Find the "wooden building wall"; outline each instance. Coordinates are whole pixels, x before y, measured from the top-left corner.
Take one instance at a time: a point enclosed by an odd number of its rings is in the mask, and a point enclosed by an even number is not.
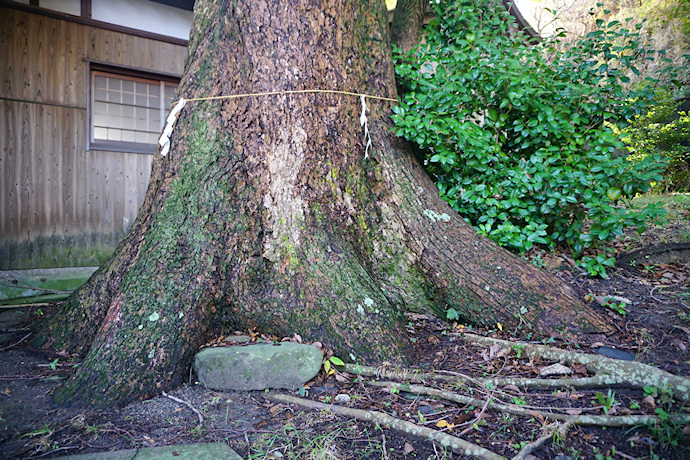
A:
[[[89,248],[108,252],[133,222],[147,187],[153,155],[95,150],[87,150],[87,85],[89,80],[87,60],[181,76],[186,48],[183,46],[11,8],[0,6],[0,269],[72,264],[91,264],[99,262]]]

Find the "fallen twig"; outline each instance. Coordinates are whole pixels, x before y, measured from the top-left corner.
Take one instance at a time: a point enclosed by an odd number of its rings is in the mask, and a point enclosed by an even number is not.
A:
[[[327,404],[278,393],[266,393],[265,397],[273,402],[295,404],[305,407],[318,410],[329,410],[339,415],[350,417],[365,421],[376,423],[406,434],[427,439],[433,442],[437,442],[443,446],[449,448],[456,453],[491,460],[505,460],[505,457],[501,456],[482,447],[446,433],[417,425],[407,421],[395,418],[387,414],[381,412],[356,409],[331,404]]]
[[[573,424],[570,422],[560,425],[558,425],[551,429],[547,434],[524,446],[518,454],[511,459],[514,460],[524,460],[528,455],[542,447],[545,443],[553,438],[554,434],[564,439],[567,433],[567,432]]]
[[[486,401],[483,406],[479,414],[472,420],[472,424],[459,433],[460,436],[463,436],[470,432],[474,427],[475,424],[479,422],[482,418],[493,397],[493,391],[492,394],[488,396]]]
[[[201,413],[193,406],[188,402],[168,394],[164,391],[163,390],[162,395],[172,400],[185,405],[193,411],[198,417],[200,426],[203,422],[203,417]]]
[[[21,339],[17,342],[11,345],[1,348],[0,347],[0,351],[3,351],[14,347],[18,345],[28,338],[28,337],[32,335],[32,332],[31,332],[27,334]]]

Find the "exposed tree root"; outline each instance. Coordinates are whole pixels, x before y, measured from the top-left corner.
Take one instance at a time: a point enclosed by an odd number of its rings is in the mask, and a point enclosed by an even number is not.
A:
[[[590,372],[596,374],[592,377],[551,379],[537,378],[474,378],[463,374],[451,375],[388,366],[374,367],[346,363],[341,369],[349,373],[371,377],[375,379],[389,379],[407,382],[422,382],[434,380],[474,386],[481,391],[492,387],[500,396],[502,386],[512,385],[524,388],[553,389],[573,388],[580,389],[591,389],[621,387],[641,389],[648,386],[667,389],[677,401],[684,403],[690,400],[690,379],[677,376],[642,363],[617,360],[602,356],[574,352],[541,345],[508,341],[467,334],[453,334],[467,341],[489,346],[497,345],[503,348],[518,348],[526,356],[560,361],[563,365],[582,364]],[[533,408],[463,395],[454,392],[411,383],[401,383],[386,381],[368,381],[372,386],[385,387],[411,393],[439,398],[496,412],[535,418],[543,422],[547,434],[526,445],[514,459],[524,459],[532,452],[538,449],[555,436],[564,437],[571,426],[631,427],[664,423],[660,417],[652,415],[575,415],[563,413],[566,409],[550,408]],[[690,414],[675,414],[668,417],[671,422],[683,425],[690,424]],[[547,418],[556,422],[550,425],[545,424]]]
[[[677,401],[686,402],[690,401],[690,379],[674,375],[639,362],[618,360],[602,356],[574,352],[541,345],[509,341],[470,334],[451,334],[463,338],[464,340],[489,346],[495,344],[504,347],[519,347],[528,356],[540,357],[545,359],[558,360],[564,365],[577,364],[584,364],[588,371],[594,373],[596,377],[591,377],[579,379],[517,379],[513,378],[485,379],[483,383],[490,383],[497,386],[509,384],[532,388],[604,388],[619,387],[642,388],[646,386],[669,389]]]
[[[483,400],[462,395],[452,392],[416,385],[402,384],[394,382],[367,382],[373,386],[395,388],[401,391],[431,396],[444,399],[462,404],[478,407],[486,406],[489,410],[521,416],[534,417],[541,419],[550,419],[578,425],[617,427],[627,427],[658,423],[662,420],[658,416],[638,415],[615,416],[611,415],[570,415],[527,409],[517,405],[491,402],[487,403]],[[672,421],[683,424],[690,423],[690,415],[671,416]]]
[[[585,389],[609,388],[616,387],[641,388],[648,386],[668,389],[679,402],[690,402],[690,379],[678,376],[639,362],[623,361],[601,356],[574,352],[541,345],[509,341],[468,334],[452,334],[468,341],[489,346],[495,344],[505,348],[519,347],[524,355],[559,361],[564,365],[581,364],[585,365],[588,371],[594,373],[594,377],[563,379],[517,378],[506,377],[502,378],[476,379],[466,376],[451,376],[434,373],[425,373],[414,370],[398,368],[393,369],[385,367],[377,368],[348,363],[343,368],[346,372],[378,378],[386,378],[419,382],[431,379],[437,380],[468,383],[473,382],[483,387],[513,385],[525,388],[554,389],[566,388]]]
[[[412,369],[407,369],[399,367],[394,368],[384,367],[374,367],[356,364],[345,363],[345,365],[338,368],[349,373],[373,377],[379,379],[384,378],[417,382],[422,382],[428,380],[438,380],[452,382],[461,382],[465,383],[470,382],[481,384],[480,379],[474,379],[468,376],[459,375],[455,376],[433,373],[427,373]]]
[[[489,460],[505,460],[505,457],[501,456],[482,447],[446,433],[417,425],[407,421],[396,418],[384,413],[351,408],[330,404],[326,404],[296,397],[277,393],[266,393],[265,397],[274,402],[280,403],[297,404],[309,408],[319,410],[329,410],[339,415],[350,417],[369,422],[375,423],[406,434],[427,439],[438,443],[456,453]]]

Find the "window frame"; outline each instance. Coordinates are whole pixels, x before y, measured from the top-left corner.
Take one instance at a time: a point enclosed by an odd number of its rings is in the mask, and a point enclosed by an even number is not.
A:
[[[180,80],[179,76],[169,74],[152,72],[140,69],[119,67],[90,61],[87,66],[87,127],[86,150],[123,152],[154,155],[157,143],[145,143],[113,140],[95,139],[96,128],[95,121],[95,76],[102,76],[137,82],[141,82],[149,84],[157,84],[160,89],[158,96],[160,101],[160,122],[159,133],[161,132],[169,109],[165,107],[165,87],[178,87]]]

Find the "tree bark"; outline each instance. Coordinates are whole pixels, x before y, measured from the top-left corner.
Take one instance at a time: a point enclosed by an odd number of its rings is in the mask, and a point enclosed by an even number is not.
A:
[[[404,312],[413,311],[444,315],[453,307],[467,324],[534,328],[545,334],[606,332],[605,320],[574,297],[568,287],[481,237],[440,199],[432,182],[391,131],[391,102],[367,98],[367,124],[373,146],[365,154],[367,139],[360,124],[361,98],[343,94],[305,93],[189,101],[179,115],[168,156],[156,155],[147,195],[134,226],[109,261],[42,326],[35,343],[85,355],[82,366],[56,393],[57,401],[65,404],[118,405],[150,397],[183,382],[196,349],[214,332],[254,328],[280,336],[298,333],[306,340],[320,340],[345,359],[367,364],[381,360],[405,361],[411,345],[406,335]],[[380,0],[356,1],[295,0],[289,3],[254,0],[197,1],[184,78],[177,93],[185,99],[308,89],[342,90],[396,98],[385,7]]]
[[[398,0],[394,13],[391,30],[391,42],[405,53],[409,51],[420,43],[424,16],[424,10],[427,3],[422,0]]]

